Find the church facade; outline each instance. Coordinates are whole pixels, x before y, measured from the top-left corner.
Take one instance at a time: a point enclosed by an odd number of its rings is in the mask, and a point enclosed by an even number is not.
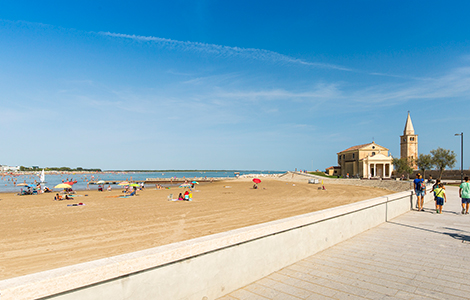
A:
[[[389,154],[389,149],[388,149],[373,142],[372,143],[364,144],[351,147],[338,153],[338,163],[341,168],[341,176],[345,178],[347,177],[370,178],[391,178],[391,174],[393,170],[392,158]]]

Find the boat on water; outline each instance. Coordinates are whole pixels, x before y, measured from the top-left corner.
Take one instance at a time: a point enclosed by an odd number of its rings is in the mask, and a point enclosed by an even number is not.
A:
[[[40,175],[40,180],[41,184],[46,183],[45,178],[45,173],[44,169],[43,169]]]

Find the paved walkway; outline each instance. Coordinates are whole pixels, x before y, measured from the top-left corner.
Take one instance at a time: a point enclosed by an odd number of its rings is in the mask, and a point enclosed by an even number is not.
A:
[[[448,201],[444,206],[443,214],[436,214],[433,200],[425,204],[425,212],[412,211],[308,258],[298,262],[219,299],[222,300],[245,299],[457,299],[470,299],[470,215],[462,215],[457,187],[447,187]]]

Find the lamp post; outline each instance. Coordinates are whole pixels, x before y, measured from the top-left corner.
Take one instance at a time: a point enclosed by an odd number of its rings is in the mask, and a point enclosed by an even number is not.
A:
[[[460,170],[461,174],[461,184],[463,181],[463,132],[459,133],[461,134],[455,134],[455,136],[460,136],[461,138],[461,166]]]

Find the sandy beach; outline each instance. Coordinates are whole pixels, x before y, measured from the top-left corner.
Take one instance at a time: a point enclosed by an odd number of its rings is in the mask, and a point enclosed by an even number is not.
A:
[[[0,241],[0,279],[4,279],[135,251],[288,217],[307,213],[389,194],[393,192],[382,189],[334,184],[326,186],[327,190],[318,190],[319,185],[308,184],[306,179],[298,180],[264,179],[257,189],[253,189],[251,179],[246,178],[197,185],[193,192],[193,201],[168,201],[168,195],[172,193],[175,199],[184,188],[175,188],[160,190],[150,187],[138,192],[138,196],[127,198],[116,198],[122,194],[121,190],[114,190],[110,192],[84,191],[77,192],[78,196],[74,200],[53,201],[54,194],[45,194],[30,196],[19,196],[9,193],[0,194]],[[85,206],[67,206],[79,202]]]

